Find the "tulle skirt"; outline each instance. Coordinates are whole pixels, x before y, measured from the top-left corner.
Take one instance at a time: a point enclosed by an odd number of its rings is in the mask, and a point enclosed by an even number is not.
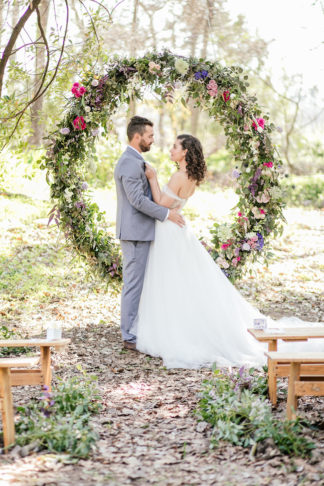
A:
[[[267,349],[267,345],[257,341],[248,333],[247,328],[252,327],[254,318],[265,317],[244,298],[229,281],[191,230],[188,223],[183,229],[168,220],[162,223],[156,220],[155,239],[151,245],[148,258],[136,327],[133,332],[137,334],[137,348],[143,352],[163,359],[163,364],[168,368],[197,368],[214,364],[218,367],[239,366],[261,366],[267,362],[264,353]],[[280,350],[302,351],[313,350],[324,350],[324,340],[313,341],[304,343],[279,343]],[[309,323],[294,317],[274,321],[267,317],[269,327],[318,326],[322,323]]]

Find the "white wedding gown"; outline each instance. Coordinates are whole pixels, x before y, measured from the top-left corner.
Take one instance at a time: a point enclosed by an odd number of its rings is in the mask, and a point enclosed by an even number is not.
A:
[[[214,364],[222,367],[233,366],[260,366],[266,363],[264,352],[268,346],[258,342],[247,332],[247,328],[253,327],[253,318],[264,317],[258,310],[248,303],[230,282],[186,224],[184,229],[168,220],[162,223],[156,220],[155,239],[151,244],[148,258],[136,327],[133,331],[137,334],[137,349],[152,356],[161,357],[166,368],[197,368]],[[279,343],[280,350],[324,350],[324,340],[314,340],[306,343]],[[295,318],[283,318],[276,322],[267,317],[269,327],[280,327],[318,325],[322,324],[305,322]],[[175,200],[173,207],[183,208],[187,200],[179,198],[165,185],[163,191]]]

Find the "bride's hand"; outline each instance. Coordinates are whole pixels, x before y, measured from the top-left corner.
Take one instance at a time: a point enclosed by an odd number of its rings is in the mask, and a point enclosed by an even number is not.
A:
[[[148,179],[154,179],[152,178],[156,177],[156,171],[151,165],[146,162],[145,165],[145,174]]]

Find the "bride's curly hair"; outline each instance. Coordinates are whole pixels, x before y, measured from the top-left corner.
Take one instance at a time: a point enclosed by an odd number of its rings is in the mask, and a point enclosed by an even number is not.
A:
[[[206,163],[204,157],[202,146],[199,140],[195,137],[191,135],[187,134],[183,134],[176,137],[180,142],[183,149],[187,151],[185,158],[187,165],[186,169],[189,178],[196,181],[198,186],[204,179],[206,175],[207,169]]]

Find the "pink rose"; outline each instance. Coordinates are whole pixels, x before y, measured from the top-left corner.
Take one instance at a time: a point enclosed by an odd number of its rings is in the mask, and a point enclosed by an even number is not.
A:
[[[223,98],[225,102],[229,101],[230,97],[230,91],[227,90],[223,92]]]
[[[260,214],[264,215],[265,214],[265,210],[264,209],[260,209]]]
[[[86,88],[83,86],[81,86],[79,90],[79,92],[81,96],[86,92]]]
[[[256,118],[257,124],[254,122],[252,123],[252,127],[256,130],[258,130],[258,127],[261,127],[263,130],[265,125],[265,120],[262,118]]]
[[[241,217],[242,217],[242,213],[240,212],[238,212],[238,216]]]
[[[269,161],[271,162],[267,162],[263,163],[263,165],[269,168],[272,168],[273,166],[273,162]]]
[[[80,84],[77,82],[76,81],[73,85],[74,88],[79,88]]]
[[[78,130],[84,130],[86,128],[86,124],[84,119],[81,115],[81,117],[78,116],[74,119],[73,124],[75,129]]]

